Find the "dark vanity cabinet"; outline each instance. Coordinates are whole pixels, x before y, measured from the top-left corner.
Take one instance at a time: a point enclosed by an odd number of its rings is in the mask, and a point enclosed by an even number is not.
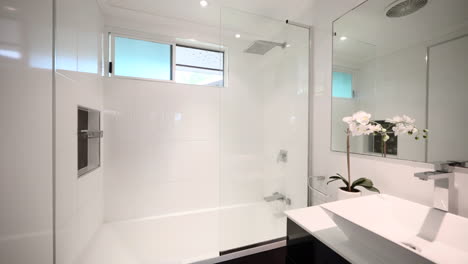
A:
[[[341,264],[350,263],[335,252],[292,221],[288,219],[287,222],[287,253],[286,262],[289,264]]]

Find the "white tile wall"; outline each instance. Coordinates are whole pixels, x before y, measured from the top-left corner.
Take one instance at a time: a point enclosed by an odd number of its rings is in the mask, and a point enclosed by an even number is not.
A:
[[[463,140],[456,140],[459,136],[460,131],[465,131],[468,127],[466,112],[466,99],[468,96],[468,90],[465,85],[468,80],[466,75],[468,52],[468,36],[442,44],[431,48],[429,55],[430,64],[429,73],[431,77],[428,84],[430,97],[429,102],[430,107],[429,111],[430,117],[429,121],[431,134],[431,139],[428,145],[428,159],[434,161],[443,159],[458,160],[465,160],[468,153],[468,144]],[[448,141],[444,141],[445,138],[452,139]]]
[[[243,52],[251,40],[236,39],[230,35],[222,43],[228,47],[229,72],[228,87],[224,88],[184,85],[164,82],[111,78],[106,79],[104,96],[106,137],[105,154],[106,158],[105,173],[106,220],[126,219],[242,203],[263,201],[263,197],[277,191],[286,192],[296,206],[306,206],[307,128],[307,67],[307,32],[299,29],[287,30],[283,29],[281,40],[290,42],[296,47],[287,52],[278,48],[266,56],[261,57]],[[281,148],[288,149],[290,157],[287,165],[276,163],[276,157]],[[137,24],[140,19],[128,20],[127,27],[146,31],[154,33],[154,28]],[[110,17],[105,20],[113,28],[123,24]],[[277,22],[277,28],[288,27],[282,23]],[[204,35],[203,27],[194,32]],[[210,39],[210,34],[206,34],[206,39]],[[124,32],[133,32],[129,28]]]
[[[307,155],[308,95],[307,63],[308,47],[308,37],[307,30],[288,26],[281,22],[236,11],[225,10],[223,19],[227,20],[224,31],[248,32],[256,37],[235,38],[233,35],[223,34],[223,45],[228,46],[229,74],[229,87],[221,91],[221,155],[220,196],[222,205],[251,202],[263,201],[263,197],[270,195],[274,192],[281,192],[290,198],[294,207],[306,206]],[[256,38],[290,43],[290,49],[274,48],[263,56],[245,53],[244,51]],[[258,28],[247,28],[247,23],[240,23],[241,20],[268,26],[277,33],[272,36]],[[288,163],[276,162],[280,150],[288,151]]]
[[[330,152],[330,137],[331,81],[331,46],[332,40],[331,29],[332,21],[361,2],[361,0],[343,2],[338,0],[319,0],[316,4],[317,13],[313,14],[315,27],[313,49],[314,56],[312,73],[313,79],[313,130],[311,131],[313,152],[312,169],[311,175],[326,175],[330,176],[338,172],[345,173],[346,162],[344,153]],[[431,170],[432,166],[428,164],[362,156],[352,155],[351,162],[353,177],[367,177],[372,179],[377,187],[383,192],[432,206],[433,183],[418,180],[413,176],[414,172]],[[451,194],[456,196],[455,199],[458,207],[455,211],[461,215],[468,217],[468,204],[463,191],[467,186],[466,176],[466,170],[460,170],[455,176],[455,188],[450,190]],[[328,191],[330,195],[329,200],[333,200],[339,184],[330,184]]]
[[[104,149],[106,159],[105,166],[105,213],[107,221],[164,214],[218,206],[219,173],[219,88],[177,84],[164,82],[111,78],[107,78],[105,82],[104,103],[105,108],[104,123],[106,130],[106,142]]]
[[[102,166],[78,179],[77,172],[77,109],[78,105],[102,111],[102,95],[103,89],[101,67],[103,28],[102,16],[95,0],[74,1],[68,0],[58,0],[56,10],[57,15],[56,56],[56,147],[57,154],[56,163],[56,213],[57,243],[56,253],[57,263],[74,263],[93,236],[103,221],[103,171]],[[101,123],[101,129],[105,129]]]
[[[52,6],[51,0],[26,1],[12,1],[0,0],[0,118],[1,122],[0,151],[0,263],[18,264],[27,263],[47,264],[52,263],[53,252],[52,243],[52,135]]]

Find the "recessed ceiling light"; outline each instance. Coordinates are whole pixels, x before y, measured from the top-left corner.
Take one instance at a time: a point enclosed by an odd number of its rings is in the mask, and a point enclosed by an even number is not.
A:
[[[13,7],[9,6],[4,6],[4,9],[8,11],[16,11],[17,9]]]
[[[291,44],[286,44],[287,49],[288,48],[291,47]]]
[[[235,38],[240,38],[242,36],[239,34],[235,34]]]
[[[348,38],[345,36],[341,36],[340,39],[342,41],[346,40]]]
[[[208,3],[206,0],[201,0],[200,2],[200,6],[203,7],[207,7]]]

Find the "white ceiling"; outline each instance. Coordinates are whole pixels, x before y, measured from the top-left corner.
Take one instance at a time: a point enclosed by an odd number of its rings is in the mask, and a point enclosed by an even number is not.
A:
[[[343,35],[356,42],[362,42],[362,45],[349,45],[348,49],[353,49],[353,47],[367,46],[372,49],[372,45],[376,46],[377,55],[383,55],[401,49],[424,43],[429,43],[452,33],[463,30],[468,27],[468,0],[431,0],[425,7],[410,15],[399,18],[389,18],[385,16],[385,8],[395,0],[370,0],[339,19],[334,24],[334,30],[338,35],[334,41],[337,48],[344,50],[348,41],[338,41],[339,37]]]
[[[207,8],[201,8],[198,0],[99,0],[103,9],[109,12],[113,8],[117,8],[131,10],[168,18],[172,18],[209,25],[219,25],[220,19],[220,7],[227,7],[268,17],[284,21],[287,19],[296,20],[298,19],[304,21],[303,17],[312,10],[315,0],[221,0],[207,0],[209,4]]]

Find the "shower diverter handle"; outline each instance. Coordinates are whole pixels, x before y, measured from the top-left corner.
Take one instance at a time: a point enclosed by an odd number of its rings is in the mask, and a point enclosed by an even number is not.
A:
[[[81,130],[80,132],[79,130],[79,135],[86,136],[88,138],[102,138],[103,136],[103,131],[101,130]]]

